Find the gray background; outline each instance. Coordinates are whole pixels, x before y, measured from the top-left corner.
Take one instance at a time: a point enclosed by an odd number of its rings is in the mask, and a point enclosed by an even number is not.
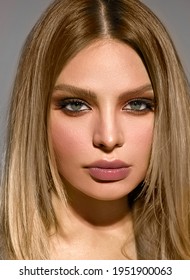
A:
[[[2,155],[3,147],[3,140],[6,129],[6,123],[7,107],[11,89],[21,48],[28,33],[42,12],[49,4],[52,0],[0,0],[0,154]],[[141,0],[146,4],[155,12],[165,25],[173,39],[185,70],[190,81],[190,56],[188,51],[190,50],[190,0]]]

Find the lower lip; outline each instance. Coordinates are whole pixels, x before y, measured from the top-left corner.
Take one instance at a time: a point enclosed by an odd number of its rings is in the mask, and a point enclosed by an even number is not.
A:
[[[130,169],[129,167],[117,168],[112,169],[108,169],[93,167],[94,168],[89,168],[89,172],[91,176],[92,177],[97,180],[102,181],[117,181],[125,179],[128,176]]]

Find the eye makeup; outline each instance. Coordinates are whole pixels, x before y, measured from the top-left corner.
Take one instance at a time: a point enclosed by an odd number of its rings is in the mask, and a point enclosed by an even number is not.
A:
[[[123,108],[124,112],[126,110],[127,112],[137,114],[144,114],[148,112],[153,112],[154,110],[154,99],[152,98],[144,98],[138,97],[140,98],[133,99],[128,101],[126,105]]]
[[[98,107],[98,95],[92,92],[87,89],[79,88],[74,86],[66,85],[61,84],[56,86],[53,93],[52,98],[52,102],[55,106],[55,108],[63,111],[66,115],[75,116],[79,116],[84,114],[88,112],[94,108],[92,107]],[[145,114],[149,112],[154,112],[154,95],[152,91],[151,85],[148,84],[132,90],[123,93],[119,95],[117,99],[117,103],[121,110],[131,114]]]

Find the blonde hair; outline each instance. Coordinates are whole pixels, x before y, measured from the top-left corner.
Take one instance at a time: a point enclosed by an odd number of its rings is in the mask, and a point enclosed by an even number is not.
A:
[[[57,0],[52,3],[37,22],[27,39],[22,52],[16,77],[11,101],[6,154],[1,186],[1,211],[0,216],[2,241],[2,259],[49,259],[49,230],[52,225],[56,226],[56,218],[52,205],[50,189],[60,197],[64,198],[63,187],[56,166],[48,134],[48,122],[51,94],[57,77],[65,64],[82,49],[96,40],[107,37],[121,41],[132,47],[141,58],[147,70],[154,90],[156,106],[154,136],[149,166],[145,180],[136,190],[129,195],[129,200],[132,210],[138,259],[190,259],[190,129],[190,103],[189,86],[185,75],[172,42],[167,32],[157,17],[143,4],[137,0]]]

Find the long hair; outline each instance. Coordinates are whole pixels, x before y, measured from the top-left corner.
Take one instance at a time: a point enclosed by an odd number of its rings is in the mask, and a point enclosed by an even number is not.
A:
[[[156,105],[153,143],[147,175],[139,191],[135,190],[129,197],[133,216],[136,246],[138,259],[190,259],[190,112],[190,99],[188,82],[171,39],[159,19],[143,4],[137,0],[58,0],[53,2],[43,14],[30,33],[23,48],[13,89],[9,117],[6,154],[1,183],[1,208],[0,219],[2,239],[2,258],[13,259],[49,259],[49,231],[52,225],[56,226],[56,218],[52,204],[51,195],[52,190],[66,202],[62,184],[57,169],[48,131],[50,101],[52,92],[56,79],[65,65],[83,48],[97,40],[108,38],[118,40],[132,47],[142,59],[150,78],[154,92]]]

